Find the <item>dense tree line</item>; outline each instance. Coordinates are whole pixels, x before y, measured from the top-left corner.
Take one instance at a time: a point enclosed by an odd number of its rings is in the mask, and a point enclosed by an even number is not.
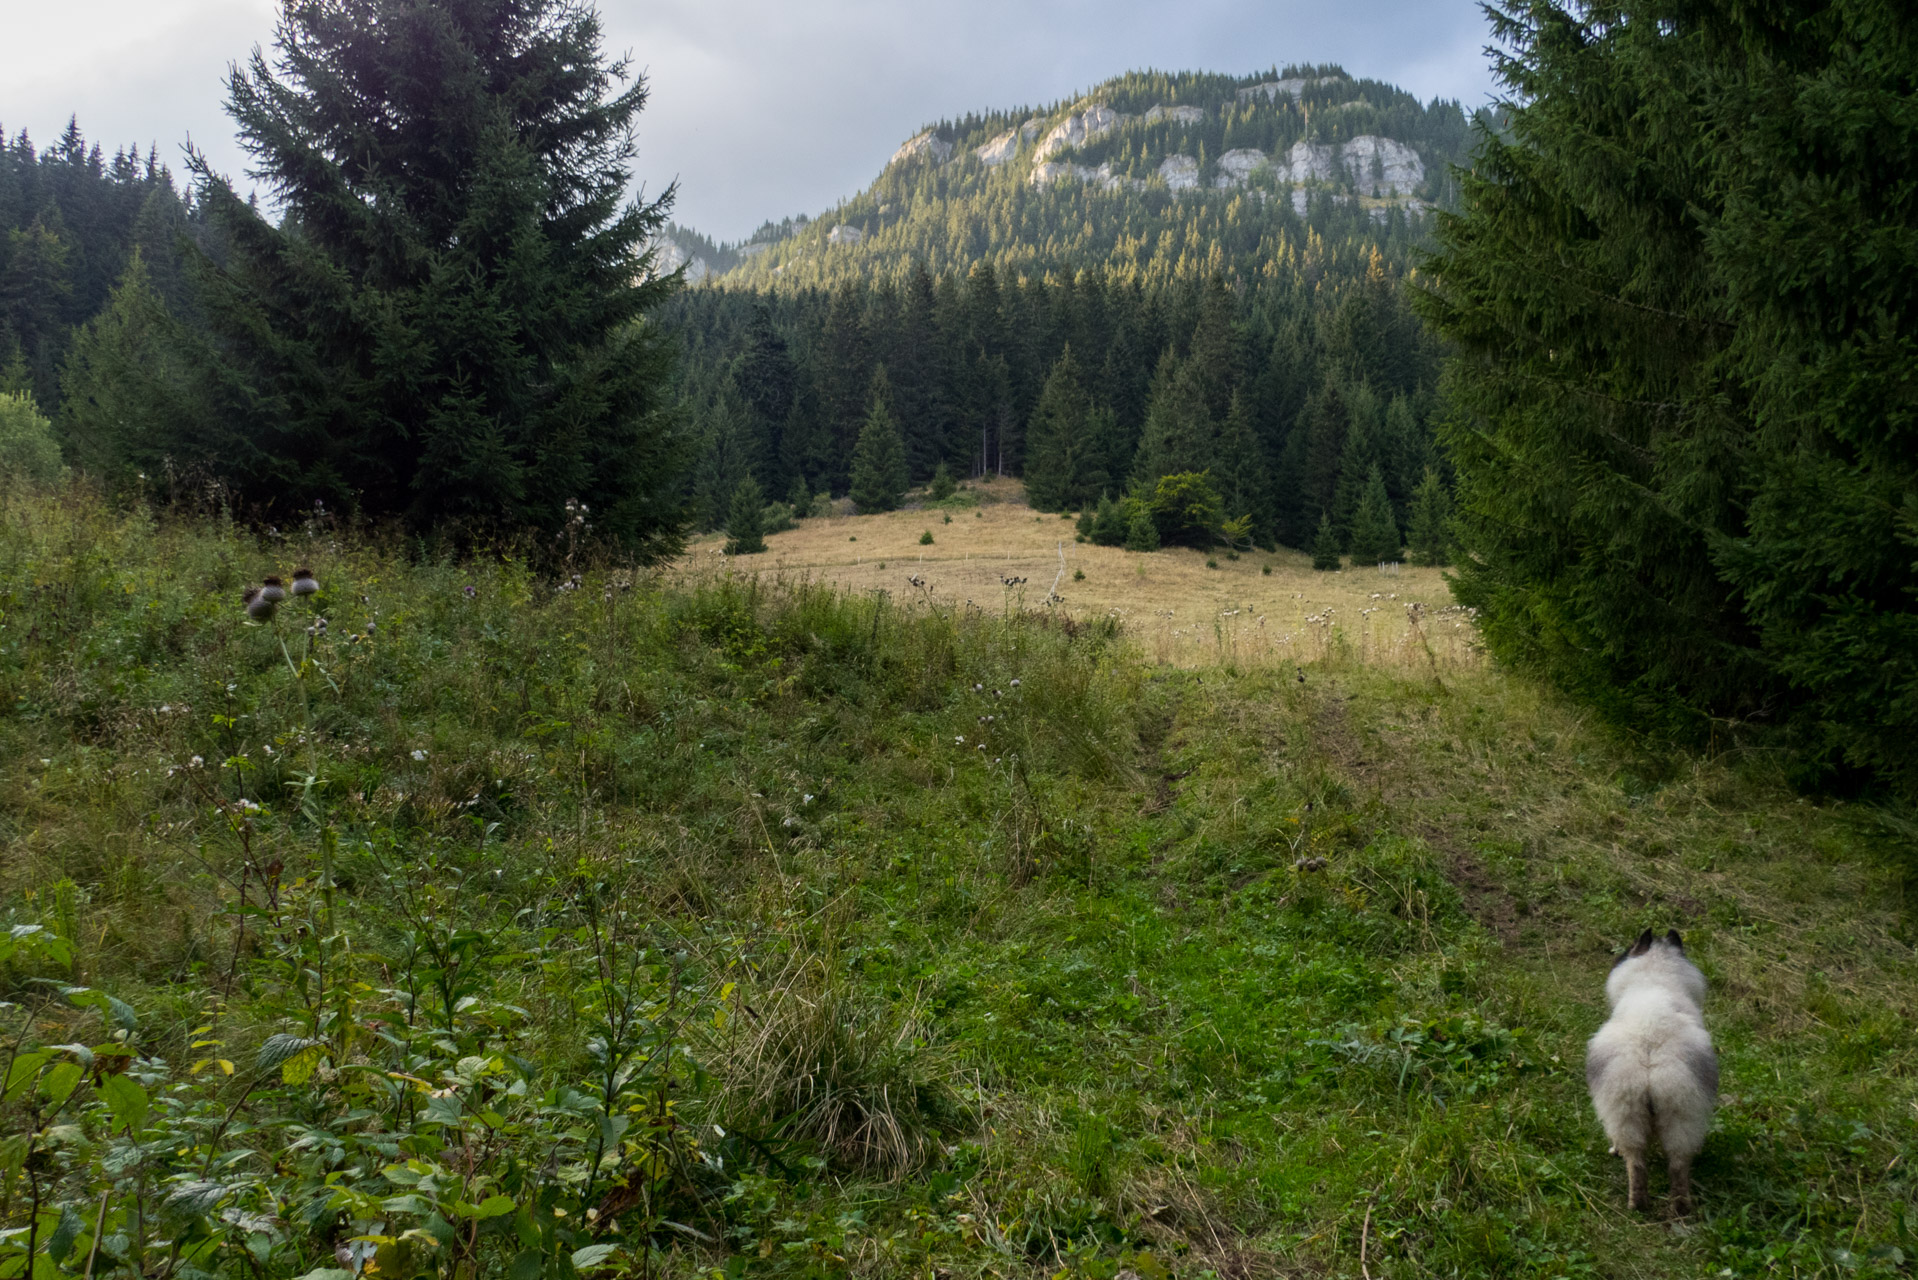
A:
[[[136,254],[143,260],[147,282],[174,314],[190,315],[194,308],[180,253],[183,238],[217,254],[217,241],[188,192],[179,189],[155,149],[118,148],[109,158],[98,142],[89,142],[73,120],[56,142],[42,151],[24,130],[9,137],[0,129],[0,378],[13,391],[30,391],[43,409],[56,410],[60,399],[60,369],[78,327],[100,312]]]
[[[1486,135],[1461,215],[1445,219],[1426,309],[1457,347],[1446,440],[1459,473],[1467,559],[1457,585],[1497,652],[1540,671],[1621,721],[1695,739],[1739,740],[1749,726],[1781,726],[1808,778],[1877,777],[1918,795],[1918,257],[1918,113],[1918,27],[1909,6],[1878,0],[1748,6],[1723,0],[1580,3],[1509,0],[1496,9],[1512,106],[1508,135]]]
[[[1439,352],[1407,307],[1404,289],[1375,252],[1364,270],[1341,282],[1233,283],[1220,274],[1154,289],[1092,270],[1037,280],[1003,280],[984,263],[963,276],[915,269],[901,288],[844,281],[828,290],[690,290],[663,313],[686,343],[681,396],[700,443],[691,496],[701,524],[723,527],[738,484],[748,476],[772,497],[858,493],[856,471],[874,433],[897,432],[901,484],[929,482],[941,468],[957,476],[1024,475],[1033,504],[1048,510],[1090,510],[1103,499],[1150,492],[1166,477],[1206,472],[1225,519],[1245,518],[1246,537],[1306,546],[1323,517],[1331,520],[1342,547],[1394,557],[1426,476],[1441,466],[1431,435]],[[1359,518],[1371,491],[1376,489],[1393,541]]]

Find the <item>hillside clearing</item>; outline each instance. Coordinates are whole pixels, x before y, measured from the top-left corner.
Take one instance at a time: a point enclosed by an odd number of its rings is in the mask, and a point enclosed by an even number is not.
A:
[[[1914,962],[1901,873],[1870,810],[1798,799],[1751,761],[1677,759],[1627,749],[1531,686],[1492,669],[1378,666],[1337,645],[1303,667],[1162,667],[1112,628],[708,574],[681,585],[608,564],[536,573],[514,562],[415,562],[319,523],[268,539],[68,494],[9,496],[0,528],[0,753],[0,887],[12,924],[64,938],[72,954],[17,955],[5,967],[6,1033],[30,1082],[5,1114],[10,1225],[39,1221],[82,1260],[102,1223],[101,1274],[296,1275],[385,1249],[379,1274],[841,1276],[1453,1276],[1900,1275],[1913,1252]],[[1679,927],[1710,980],[1727,1096],[1696,1173],[1701,1211],[1687,1222],[1625,1211],[1622,1173],[1588,1112],[1580,1062],[1613,948],[1643,926]],[[236,588],[294,563],[314,568],[323,594],[248,626]],[[65,1067],[73,1044],[127,1052],[147,1109]],[[308,648],[308,607],[330,620]]]

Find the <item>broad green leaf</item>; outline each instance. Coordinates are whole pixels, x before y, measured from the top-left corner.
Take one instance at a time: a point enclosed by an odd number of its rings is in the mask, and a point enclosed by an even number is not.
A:
[[[149,1100],[144,1088],[124,1074],[113,1074],[105,1077],[100,1086],[100,1090],[116,1123],[124,1126],[128,1133],[134,1133],[145,1127],[149,1108]]]
[[[516,1206],[512,1198],[501,1194],[496,1194],[489,1197],[473,1208],[470,1216],[480,1219],[485,1219],[511,1213]]]
[[[58,1222],[48,1239],[46,1250],[47,1255],[56,1265],[63,1261],[84,1229],[84,1221],[72,1207],[65,1207],[61,1210]]]
[[[70,1096],[84,1075],[84,1069],[78,1062],[64,1061],[53,1066],[40,1080],[39,1091],[57,1107],[63,1104]]]
[[[544,1270],[542,1253],[535,1249],[528,1249],[517,1256],[509,1267],[508,1274],[509,1280],[538,1280]]]
[[[312,1076],[325,1055],[325,1048],[319,1044],[312,1044],[285,1060],[281,1065],[281,1074],[283,1082],[289,1085],[300,1085],[306,1083]]]
[[[5,1096],[10,1099],[23,1089],[33,1078],[52,1056],[49,1052],[24,1053],[16,1057],[9,1072],[6,1083]]]
[[[617,1251],[617,1246],[610,1244],[594,1244],[576,1250],[570,1257],[574,1267],[582,1271],[602,1264]]]
[[[355,1280],[355,1273],[342,1268],[332,1267],[322,1267],[310,1271],[299,1277],[298,1280]]]
[[[281,1065],[302,1052],[323,1042],[286,1033],[277,1033],[269,1037],[261,1046],[255,1064],[256,1071],[263,1073]]]

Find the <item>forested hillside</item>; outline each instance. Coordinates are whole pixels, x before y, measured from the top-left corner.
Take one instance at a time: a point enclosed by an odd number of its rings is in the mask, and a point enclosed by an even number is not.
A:
[[[743,245],[722,247],[676,228],[673,239],[698,275],[720,270],[728,283],[826,285],[848,276],[903,284],[916,263],[939,275],[988,264],[1002,276],[1035,276],[1096,266],[1149,287],[1218,271],[1269,282],[1320,276],[1331,258],[1363,256],[1376,244],[1395,265],[1424,234],[1429,204],[1450,202],[1456,191],[1447,166],[1462,159],[1469,144],[1468,118],[1456,102],[1422,104],[1401,89],[1326,67],[1287,67],[1248,77],[1198,73],[1135,72],[1112,79],[1070,102],[966,116],[924,128],[900,147],[871,186],[825,216],[766,225]]]
[[[181,265],[179,242],[183,233],[211,250],[214,239],[154,149],[118,148],[110,158],[72,122],[55,144],[41,151],[24,130],[9,137],[0,129],[0,380],[8,389],[32,391],[43,408],[57,408],[60,395],[60,367],[77,327],[100,311],[136,251],[142,257],[150,283],[175,315],[192,314],[193,302]]]
[[[1249,77],[1138,71],[1065,103],[940,121],[903,144],[872,186],[826,216],[765,224],[745,245],[723,246],[676,226],[662,237],[662,261],[697,283],[668,313],[685,338],[684,401],[702,449],[690,496],[696,523],[717,528],[745,476],[776,497],[850,490],[859,438],[876,410],[901,438],[905,484],[929,480],[942,464],[954,475],[1024,475],[1041,507],[1078,510],[1183,473],[1208,473],[1223,518],[1244,517],[1255,540],[1306,545],[1326,517],[1339,548],[1351,550],[1353,517],[1369,489],[1402,532],[1421,482],[1443,486],[1429,424],[1436,407],[1437,353],[1403,303],[1434,203],[1448,201],[1470,131],[1463,110],[1327,67],[1289,67]],[[1378,551],[1396,557],[1398,540],[1380,533]]]

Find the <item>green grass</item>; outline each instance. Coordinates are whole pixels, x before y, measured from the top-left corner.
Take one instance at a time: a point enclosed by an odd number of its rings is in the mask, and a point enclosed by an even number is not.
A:
[[[1072,1275],[1902,1275],[1914,1253],[1914,978],[1895,816],[1794,797],[1758,761],[1673,759],[1605,736],[1531,686],[1492,671],[1420,680],[1335,655],[1304,673],[1148,669],[1115,632],[719,577],[668,588],[619,565],[427,560],[326,525],[262,539],[214,520],[112,510],[81,493],[11,493],[0,515],[0,898],[18,932],[0,975],[12,1085],[0,1140],[0,1277],[20,1274],[31,1229],[37,1273],[298,1276],[374,1249],[379,1274]],[[1726,1100],[1697,1170],[1700,1210],[1690,1222],[1633,1216],[1584,1094],[1581,1045],[1600,1020],[1610,951],[1644,926],[1678,926],[1711,981]],[[328,633],[308,646],[306,605],[248,626],[239,588],[303,562],[318,572]],[[72,1071],[66,1043],[132,1059],[125,1073]]]

